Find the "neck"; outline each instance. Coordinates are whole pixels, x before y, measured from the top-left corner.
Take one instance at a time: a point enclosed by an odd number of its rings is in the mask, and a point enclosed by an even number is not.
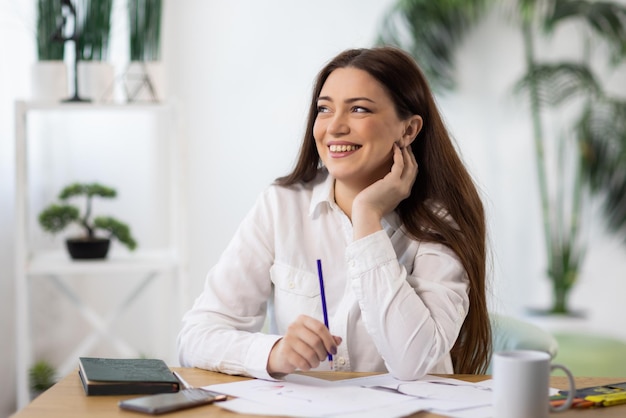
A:
[[[348,184],[335,180],[334,191],[335,202],[351,220],[352,216],[352,205],[355,198],[358,194],[365,187],[359,187],[349,186]]]

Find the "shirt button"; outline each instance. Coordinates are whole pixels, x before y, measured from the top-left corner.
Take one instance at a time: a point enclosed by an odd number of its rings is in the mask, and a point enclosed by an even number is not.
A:
[[[345,358],[341,357],[340,357],[338,358],[337,359],[337,363],[342,366],[346,364]]]
[[[289,289],[294,289],[295,287],[295,283],[292,281],[291,280],[288,284]]]
[[[350,260],[349,262],[349,266],[354,269],[356,267],[356,263],[355,260]]]

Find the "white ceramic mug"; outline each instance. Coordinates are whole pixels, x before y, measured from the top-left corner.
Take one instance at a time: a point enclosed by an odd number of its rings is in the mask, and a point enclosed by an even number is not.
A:
[[[558,364],[551,364],[551,358],[549,354],[541,351],[524,350],[498,352],[493,355],[493,377],[494,381],[493,390],[494,418],[547,418],[550,412],[558,412],[570,408],[575,395],[575,384],[572,374],[565,366]],[[569,381],[568,397],[565,403],[557,408],[552,407],[549,403],[549,382],[550,374],[555,369],[560,369],[564,371]]]

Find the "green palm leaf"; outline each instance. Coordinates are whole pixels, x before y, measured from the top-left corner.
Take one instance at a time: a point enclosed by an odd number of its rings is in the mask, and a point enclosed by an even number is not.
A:
[[[160,59],[160,37],[162,10],[162,0],[129,0],[128,5],[130,52],[130,57],[132,61],[156,61]]]
[[[603,201],[607,224],[613,233],[619,233],[626,238],[626,101],[611,99],[606,99],[587,108],[576,127],[581,148],[582,160],[582,168],[591,190],[600,197]]]
[[[601,1],[571,0],[555,0],[550,14],[545,17],[544,26],[548,31],[552,31],[561,22],[567,20],[578,20],[588,25],[598,38],[604,39],[611,50],[613,63],[617,62],[626,56],[626,7],[617,3]]]
[[[108,57],[109,37],[110,35],[113,0],[81,0],[76,2],[78,39],[77,42],[81,60],[96,61],[106,61]]]
[[[449,90],[455,86],[454,75],[454,53],[466,34],[486,12],[492,0],[400,0],[383,19],[382,28],[377,43],[397,46],[406,50],[416,58],[429,81],[436,90]]]
[[[538,97],[541,103],[553,106],[557,106],[561,104],[577,97],[582,97],[597,96],[602,94],[601,86],[587,65],[569,62],[561,62],[554,64],[537,64],[518,82],[515,88],[516,92],[526,92],[531,88],[537,87]]]
[[[38,60],[63,60],[64,56],[64,43],[54,39],[53,34],[57,32],[58,26],[63,15],[61,2],[57,1],[43,0],[37,0],[37,52]]]

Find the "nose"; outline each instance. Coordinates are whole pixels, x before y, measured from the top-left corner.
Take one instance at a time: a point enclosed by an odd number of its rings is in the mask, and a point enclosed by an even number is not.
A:
[[[339,136],[348,134],[350,130],[348,122],[347,117],[343,112],[336,112],[333,116],[328,125],[327,130],[329,134],[335,136]]]

